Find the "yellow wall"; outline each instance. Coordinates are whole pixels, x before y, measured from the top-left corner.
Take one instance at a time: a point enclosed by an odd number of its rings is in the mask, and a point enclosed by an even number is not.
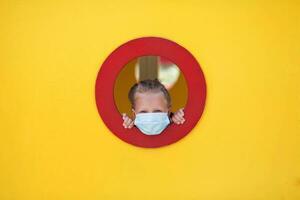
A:
[[[29,1],[2,0],[0,6],[0,200],[7,200],[71,200],[154,199],[258,200],[300,200],[300,86],[299,48],[300,44],[299,1],[214,1],[210,3],[197,1],[66,1]],[[107,56],[119,45],[129,40],[144,36],[158,36],[173,40],[188,49],[200,63],[206,76],[208,91],[207,103],[203,117],[191,133],[177,143],[163,148],[147,149],[135,147],[123,142],[109,132],[100,118],[95,105],[94,86],[99,67]]]

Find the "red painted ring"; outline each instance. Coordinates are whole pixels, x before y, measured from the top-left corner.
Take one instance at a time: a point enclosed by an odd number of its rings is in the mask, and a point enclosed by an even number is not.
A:
[[[124,141],[133,145],[141,147],[152,148],[168,145],[178,141],[185,136],[192,130],[199,120],[204,110],[206,97],[206,84],[204,75],[199,64],[192,54],[183,47],[172,41],[166,39],[155,37],[144,37],[129,41],[120,46],[109,55],[100,68],[96,81],[95,92],[96,103],[98,111],[104,122],[111,132]],[[134,58],[148,55],[162,56],[168,59],[177,65],[185,76],[188,89],[188,97],[187,104],[185,107],[185,123],[181,125],[170,124],[161,134],[153,136],[148,136],[143,134],[136,128],[126,129],[122,126],[123,120],[115,104],[114,97],[114,87],[115,81],[119,73],[126,64]],[[127,96],[123,98],[127,101]]]

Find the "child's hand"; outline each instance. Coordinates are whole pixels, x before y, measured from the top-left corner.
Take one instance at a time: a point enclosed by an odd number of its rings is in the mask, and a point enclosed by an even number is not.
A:
[[[129,128],[129,129],[133,127],[134,125],[134,121],[130,118],[124,113],[122,115],[123,121],[124,119],[123,124],[124,128]]]
[[[183,124],[185,122],[183,108],[180,109],[172,115],[171,120],[176,124]]]

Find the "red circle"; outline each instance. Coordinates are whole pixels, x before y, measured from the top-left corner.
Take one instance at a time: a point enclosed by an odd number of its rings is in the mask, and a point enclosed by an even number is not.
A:
[[[129,41],[117,48],[109,55],[100,68],[96,81],[95,92],[96,103],[98,111],[107,127],[111,130],[111,132],[124,141],[133,145],[141,147],[152,148],[168,145],[178,141],[185,136],[192,130],[199,120],[204,110],[206,97],[206,84],[204,75],[199,64],[192,54],[183,47],[172,41],[166,39],[155,37],[144,37]],[[127,129],[123,128],[123,120],[115,104],[114,97],[114,86],[115,80],[122,69],[130,60],[140,56],[146,56],[149,55],[155,55],[167,58],[178,66],[186,78],[188,90],[188,98],[185,110],[185,123],[181,125],[170,124],[161,134],[153,136],[148,136],[140,132],[137,128]],[[123,98],[127,101],[127,96]]]

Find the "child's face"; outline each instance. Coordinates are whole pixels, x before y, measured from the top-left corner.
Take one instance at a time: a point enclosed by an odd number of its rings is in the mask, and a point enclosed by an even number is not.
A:
[[[142,113],[159,112],[169,112],[169,109],[167,100],[165,98],[163,93],[161,92],[149,92],[141,93],[137,92],[135,95],[135,106],[133,110],[134,114]]]

